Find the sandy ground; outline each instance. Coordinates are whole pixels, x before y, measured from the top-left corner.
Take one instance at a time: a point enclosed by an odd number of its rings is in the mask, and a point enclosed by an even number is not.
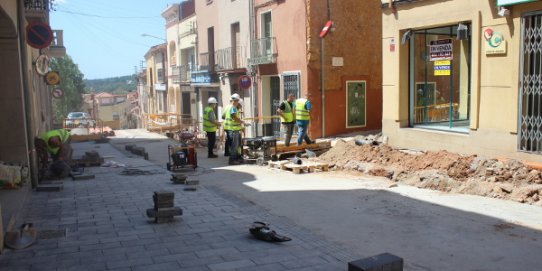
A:
[[[510,160],[488,159],[475,156],[464,156],[446,151],[428,152],[395,149],[385,144],[376,145],[370,144],[356,144],[356,138],[347,140],[339,139],[329,151],[321,155],[319,159],[332,165],[335,170],[367,174],[375,176],[384,176],[394,181],[411,185],[420,188],[425,188],[448,192],[470,194],[510,200],[542,206],[542,180],[540,171],[531,168],[516,160]]]

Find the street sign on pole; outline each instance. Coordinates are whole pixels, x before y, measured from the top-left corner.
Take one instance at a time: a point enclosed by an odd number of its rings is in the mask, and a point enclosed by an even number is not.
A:
[[[49,25],[44,23],[38,22],[32,22],[27,25],[26,30],[26,36],[27,44],[36,49],[41,49],[45,48],[49,46],[53,40],[54,36],[52,31]]]
[[[64,94],[62,89],[58,88],[54,88],[56,89],[53,89],[52,93],[52,97],[57,99],[61,99],[62,98]]]
[[[238,80],[239,80],[239,86],[244,89],[247,89],[251,87],[252,85],[251,77],[247,75],[243,75],[241,76],[240,76]]]

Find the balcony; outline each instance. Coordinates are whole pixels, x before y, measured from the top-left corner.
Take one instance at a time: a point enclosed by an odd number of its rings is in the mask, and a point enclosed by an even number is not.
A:
[[[50,11],[52,3],[51,4],[49,0],[24,0],[25,16],[27,17],[25,18],[37,20],[41,22],[47,22],[48,20],[49,11]]]
[[[66,49],[63,44],[63,30],[53,30],[53,35],[54,37],[52,42],[49,47],[48,54],[51,57],[62,57],[66,55]]]
[[[182,65],[180,66],[176,66],[172,67],[171,71],[171,75],[169,77],[172,83],[175,84],[189,84],[191,80],[191,74],[192,68],[188,65]]]
[[[246,68],[246,49],[240,45],[236,47],[231,47],[223,49],[217,50],[215,54],[216,71],[233,70],[242,69]]]
[[[199,56],[199,70],[205,70],[214,71],[214,51],[211,57],[209,53],[201,53]]]
[[[268,37],[266,38],[259,39],[251,41],[251,56],[247,63],[250,65],[255,65],[276,63],[276,55],[277,57],[276,48],[276,42],[275,37]]]

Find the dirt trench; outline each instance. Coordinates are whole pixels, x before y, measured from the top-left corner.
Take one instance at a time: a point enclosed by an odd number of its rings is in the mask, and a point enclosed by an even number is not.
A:
[[[394,181],[419,187],[447,192],[469,194],[510,200],[542,206],[542,179],[540,171],[531,168],[516,160],[503,160],[482,158],[474,155],[466,156],[446,151],[426,151],[428,152],[395,149],[385,144],[376,145],[370,144],[357,145],[354,139],[350,140],[339,139],[331,149],[317,158],[317,159],[330,164],[334,170],[355,171],[370,175],[386,177]]]

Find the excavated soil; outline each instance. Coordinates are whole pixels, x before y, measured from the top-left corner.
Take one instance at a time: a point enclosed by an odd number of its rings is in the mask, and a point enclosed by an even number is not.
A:
[[[357,145],[354,140],[338,140],[331,149],[317,158],[329,164],[336,170],[353,170],[376,176],[386,177],[394,181],[411,185],[421,188],[425,188],[448,192],[470,194],[505,199],[542,206],[542,179],[541,174],[538,170],[532,169],[517,160],[507,160],[487,159],[475,156],[465,156],[445,151],[430,151],[426,152],[396,149],[384,144],[377,145],[371,144]]]

